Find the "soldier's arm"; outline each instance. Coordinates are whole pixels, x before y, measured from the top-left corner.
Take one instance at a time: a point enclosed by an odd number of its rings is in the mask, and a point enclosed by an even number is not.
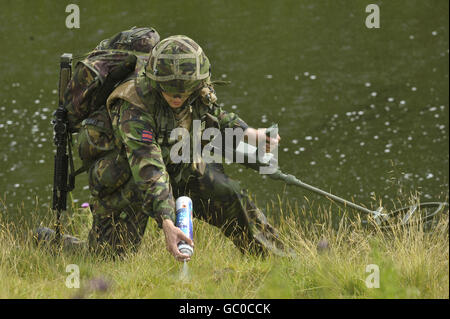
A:
[[[225,111],[223,108],[215,104],[215,105],[212,106],[212,114],[218,119],[219,123],[220,129],[223,130],[226,128],[240,128],[244,131],[249,127],[245,121],[243,120],[235,113]]]
[[[248,124],[240,118],[237,114],[223,110],[221,107],[216,104],[212,105],[212,112],[214,116],[218,118],[221,131],[222,131],[226,128],[240,128],[244,131],[246,140],[252,141],[252,143],[256,146],[258,145],[258,141],[262,140],[266,142],[266,151],[269,152],[275,148],[278,144],[281,138],[278,134],[275,138],[270,138],[266,136],[266,129],[264,128],[256,129],[248,126]]]
[[[218,119],[218,124],[221,131],[223,131],[227,128],[240,128],[244,131],[249,127],[246,122],[241,119],[237,114],[230,112],[225,111],[217,102],[216,92],[214,87],[214,83],[208,81],[205,85],[200,91],[200,99],[201,103],[205,105],[209,108],[209,113]]]
[[[144,194],[144,201],[143,208],[145,212],[155,218],[160,228],[164,219],[169,219],[175,222],[175,202],[173,196],[168,174],[162,156],[160,147],[156,142],[156,138],[154,135],[155,122],[152,116],[138,107],[126,101],[120,100],[111,107],[110,114],[115,135],[119,137],[125,146],[126,152],[134,180],[137,184]]]

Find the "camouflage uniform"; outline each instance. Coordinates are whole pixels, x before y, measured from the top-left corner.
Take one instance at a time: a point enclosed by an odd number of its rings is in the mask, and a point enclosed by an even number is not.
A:
[[[161,228],[163,219],[171,219],[175,224],[175,198],[185,195],[192,198],[194,209],[194,216],[220,228],[226,236],[230,237],[238,248],[243,252],[248,251],[258,253],[273,252],[281,255],[283,246],[279,240],[276,230],[268,223],[265,216],[254,204],[236,182],[225,175],[222,164],[188,163],[173,163],[169,155],[171,147],[178,141],[170,139],[170,133],[174,129],[181,126],[189,128],[192,142],[192,120],[200,120],[202,131],[210,127],[219,128],[223,135],[225,128],[241,128],[245,131],[248,125],[235,114],[227,112],[211,100],[215,100],[214,89],[209,79],[209,63],[203,53],[199,56],[200,65],[203,69],[200,74],[208,73],[200,82],[163,77],[165,73],[169,75],[175,71],[154,60],[159,43],[154,49],[147,67],[136,77],[121,84],[108,98],[107,107],[117,147],[106,156],[96,161],[89,169],[89,178],[91,193],[95,197],[94,210],[94,224],[89,236],[90,247],[98,247],[107,246],[120,255],[127,248],[137,248],[144,233],[149,217],[153,217]],[[172,109],[161,95],[161,91],[174,92],[193,91],[194,92],[179,109]],[[183,66],[184,73],[192,67],[192,73],[196,72],[195,64],[190,61],[179,61],[179,67]],[[157,64],[159,75],[168,81],[159,82],[152,79],[149,68],[155,69]],[[186,37],[189,46],[186,50],[201,50],[195,42]],[[178,53],[180,43],[177,48],[166,46],[164,52]]]

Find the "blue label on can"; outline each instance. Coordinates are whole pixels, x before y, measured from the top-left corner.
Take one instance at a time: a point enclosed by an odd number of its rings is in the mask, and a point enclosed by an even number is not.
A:
[[[176,213],[176,226],[180,228],[183,232],[185,234],[192,240],[193,240],[193,231],[192,216],[191,211],[192,213],[192,205],[191,203],[189,208],[185,207],[178,209]]]

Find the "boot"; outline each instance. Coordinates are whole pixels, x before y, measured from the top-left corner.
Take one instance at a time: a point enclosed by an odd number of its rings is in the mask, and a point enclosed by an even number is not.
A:
[[[44,243],[51,244],[56,244],[56,231],[52,229],[45,227],[40,227],[36,229],[33,237],[37,245]],[[63,248],[70,248],[79,247],[83,246],[86,242],[75,237],[70,235],[62,235],[63,243]]]

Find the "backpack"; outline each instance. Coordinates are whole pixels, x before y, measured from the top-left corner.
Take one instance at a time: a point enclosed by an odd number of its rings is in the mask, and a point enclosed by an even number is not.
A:
[[[70,132],[78,132],[82,121],[90,116],[94,112],[104,105],[108,96],[118,84],[132,74],[133,71],[137,72],[145,63],[151,50],[159,41],[159,34],[152,28],[134,28],[120,32],[109,39],[102,40],[99,45],[82,60],[76,64],[72,73],[72,77],[65,91],[64,98],[69,124]]]
[[[152,49],[159,41],[159,35],[154,28],[138,28],[134,28],[120,32],[112,37],[101,41],[99,45],[82,60],[76,63],[70,80],[64,94],[64,106],[67,111],[68,128],[70,133],[77,133],[78,151],[82,164],[81,168],[72,173],[73,177],[87,170],[94,162],[110,153],[118,147],[119,143],[115,140],[110,119],[105,106],[108,97],[115,87],[125,80],[136,75],[144,66]]]

